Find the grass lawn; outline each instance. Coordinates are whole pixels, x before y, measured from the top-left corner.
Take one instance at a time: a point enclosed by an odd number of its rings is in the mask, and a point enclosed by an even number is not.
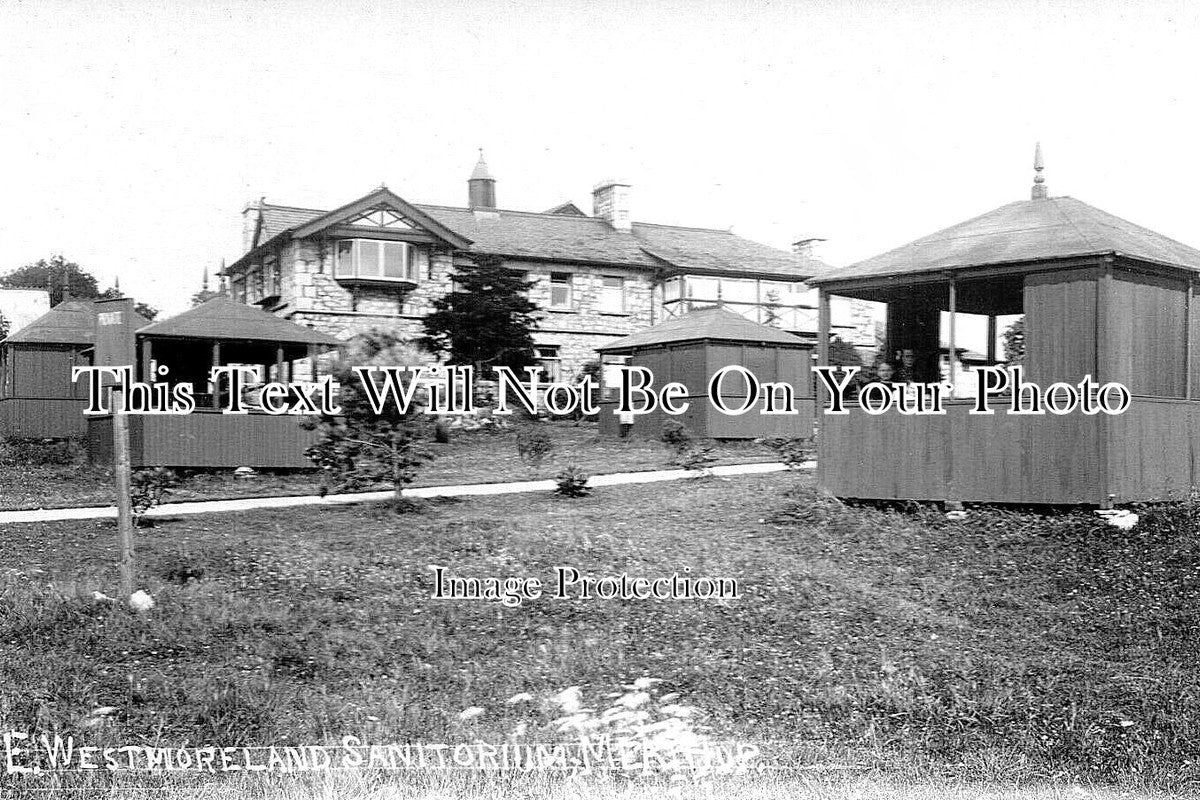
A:
[[[347,734],[372,742],[501,742],[555,735],[545,698],[573,685],[598,710],[635,677],[662,679],[655,691],[677,693],[715,737],[756,743],[775,772],[715,791],[717,797],[1075,797],[1094,781],[1113,786],[1098,798],[1159,790],[1196,792],[1200,759],[1200,540],[1196,505],[1145,510],[1132,532],[1102,526],[1090,515],[1039,516],[983,510],[955,523],[932,511],[905,513],[845,507],[804,487],[807,477],[773,476],[606,488],[583,500],[535,494],[437,503],[400,516],[384,505],[184,517],[138,531],[139,579],[159,605],[144,616],[89,599],[94,588],[116,595],[112,521],[10,525],[0,529],[0,730],[71,733],[90,744],[247,746],[337,742]],[[594,575],[733,577],[739,582],[740,600],[591,600],[543,598],[514,607],[481,600],[431,601],[434,564],[461,576],[534,576],[549,583],[557,565]],[[665,790],[625,784],[582,790],[542,781],[500,791],[457,774],[410,786],[415,778],[387,774],[382,777],[310,776],[292,784],[295,793],[263,796],[664,796]],[[828,783],[803,768],[832,763],[869,770]],[[344,793],[320,780],[373,781]],[[46,779],[23,776],[18,790],[42,787]],[[102,722],[90,712],[100,705],[115,708]],[[532,700],[508,704],[520,692]]]
[[[571,463],[590,473],[651,470],[668,467],[669,449],[661,442],[639,437],[623,439],[599,435],[595,423],[545,422],[536,424],[551,435],[555,449],[540,466],[529,468],[517,455],[515,428],[498,434],[481,432],[455,433],[448,444],[429,444],[436,458],[421,470],[416,486],[454,483],[495,482],[549,478]],[[0,510],[99,505],[111,505],[114,501],[111,470],[90,467],[78,459],[71,465],[17,466],[0,463]],[[182,483],[167,497],[168,502],[226,498],[316,494],[322,479],[316,471],[264,472],[248,478],[235,478],[230,470],[184,473]],[[714,443],[716,464],[776,460],[772,451],[750,442]]]

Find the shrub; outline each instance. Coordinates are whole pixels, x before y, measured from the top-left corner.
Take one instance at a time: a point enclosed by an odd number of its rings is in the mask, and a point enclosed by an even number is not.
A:
[[[814,458],[814,441],[812,437],[776,437],[760,439],[760,443],[774,451],[780,460],[789,469],[798,469],[806,462]]]
[[[583,497],[591,494],[591,488],[588,484],[588,475],[576,466],[571,465],[555,476],[556,484],[556,493],[568,497]]]
[[[150,509],[160,504],[173,487],[177,486],[179,482],[175,472],[162,467],[135,470],[132,474],[130,498],[135,524],[142,524],[145,513]]]
[[[547,432],[536,427],[531,427],[518,431],[516,441],[519,458],[530,468],[537,468],[553,451],[553,441]]]
[[[28,467],[76,465],[82,462],[85,454],[82,444],[77,439],[49,439],[7,436],[0,442],[0,464],[11,466]]]
[[[699,443],[694,440],[689,430],[676,420],[667,419],[663,424],[661,438],[663,442],[673,449],[673,455],[669,462],[689,470],[702,470],[707,468],[715,459],[711,452],[713,446],[709,443]]]

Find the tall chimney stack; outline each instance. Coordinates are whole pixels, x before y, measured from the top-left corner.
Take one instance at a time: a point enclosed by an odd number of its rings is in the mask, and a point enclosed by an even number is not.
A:
[[[596,184],[592,191],[593,199],[593,216],[603,219],[612,227],[617,230],[630,231],[632,226],[632,220],[630,210],[630,184],[623,181],[609,179]]]
[[[468,181],[469,195],[469,209],[496,209],[496,202],[495,179],[491,174],[485,161],[482,148],[480,148],[478,161]]]
[[[248,252],[253,248],[254,240],[262,213],[262,208],[266,197],[262,197],[257,200],[249,201],[242,212],[243,218],[243,252]]]

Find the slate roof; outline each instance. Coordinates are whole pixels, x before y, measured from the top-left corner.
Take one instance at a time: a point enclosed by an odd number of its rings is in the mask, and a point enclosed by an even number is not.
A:
[[[1033,262],[1102,254],[1117,254],[1144,261],[1200,271],[1200,251],[1103,211],[1074,198],[1064,196],[1014,202],[877,256],[816,277],[812,283],[864,278],[907,275],[1018,262]]]
[[[796,346],[808,344],[803,339],[785,331],[754,322],[741,315],[724,308],[715,307],[695,310],[652,327],[615,340],[597,348],[598,352],[624,351],[642,347],[672,343],[709,340],[743,342],[762,342]]]
[[[342,342],[331,336],[268,313],[257,307],[239,303],[225,296],[217,296],[198,306],[173,317],[137,329],[137,335],[229,340],[248,340],[298,344],[313,344],[340,346]]]
[[[681,272],[745,273],[798,281],[830,270],[829,266],[816,260],[750,241],[727,231],[633,222],[632,231],[618,231],[599,218],[563,213],[561,205],[548,214],[505,210],[474,211],[466,208],[419,204],[414,206],[472,243],[470,251],[511,257],[672,269]],[[328,212],[320,210],[262,204],[262,227],[259,244],[310,222]]]
[[[89,345],[95,343],[95,324],[97,311],[94,303],[89,300],[67,300],[56,305],[43,315],[2,341],[6,344],[31,343],[42,344],[66,344]],[[135,323],[147,324],[149,320],[134,311]]]

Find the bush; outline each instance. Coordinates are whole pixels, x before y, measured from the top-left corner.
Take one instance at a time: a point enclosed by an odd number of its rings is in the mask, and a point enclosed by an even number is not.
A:
[[[673,449],[673,455],[669,462],[689,470],[702,470],[707,468],[715,459],[711,452],[713,446],[709,443],[697,443],[693,438],[690,431],[682,424],[675,420],[667,419],[663,424],[661,438],[663,442]]]
[[[789,469],[797,469],[815,457],[813,437],[795,437],[789,438],[775,437],[760,439],[760,443],[774,451],[780,460]]]
[[[553,451],[553,441],[547,432],[535,426],[518,431],[516,442],[519,457],[529,468],[537,468]]]
[[[179,482],[175,472],[161,467],[146,469],[140,469],[133,472],[131,478],[131,503],[135,524],[142,524],[144,514],[151,508],[160,504],[173,487],[177,486]]]
[[[6,436],[0,443],[0,465],[24,467],[59,466],[80,464],[84,460],[85,452],[81,442],[75,439],[49,439]]]
[[[588,483],[589,476],[578,467],[571,465],[555,476],[556,484],[556,493],[571,498],[588,496],[591,492],[591,488]]]

